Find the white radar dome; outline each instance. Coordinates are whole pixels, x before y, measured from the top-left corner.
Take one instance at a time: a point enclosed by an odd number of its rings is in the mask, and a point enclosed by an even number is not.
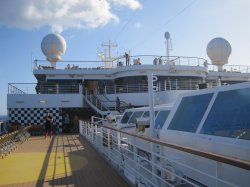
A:
[[[56,62],[60,60],[62,55],[65,53],[66,49],[66,43],[64,39],[61,35],[52,33],[54,34],[49,34],[44,37],[41,43],[41,47],[42,51],[47,58],[48,61],[51,62],[51,66],[54,67],[56,66]]]
[[[169,39],[170,37],[170,33],[169,32],[165,32],[165,36],[164,34],[165,38],[165,39]]]
[[[219,38],[215,38],[210,41],[207,46],[207,54],[208,56],[211,60],[213,65],[217,65],[218,67],[218,71],[222,71],[223,64],[224,65],[228,63],[228,59],[232,51],[232,50],[231,46],[229,42],[223,38],[217,37]]]

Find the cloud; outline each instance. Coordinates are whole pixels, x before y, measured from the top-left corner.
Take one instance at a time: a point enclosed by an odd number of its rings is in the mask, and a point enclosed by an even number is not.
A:
[[[60,32],[68,28],[94,28],[101,27],[111,22],[119,22],[119,17],[112,12],[110,4],[112,3],[116,6],[124,6],[133,10],[137,9],[141,7],[140,3],[136,0],[125,0],[120,2],[116,0],[49,0],[44,0],[40,1],[34,0],[0,0],[0,25],[5,25],[9,27],[13,27],[25,29],[29,29],[38,28],[48,25],[56,32]]]
[[[142,8],[142,5],[136,0],[110,0],[114,5],[119,6],[126,6],[133,10],[140,9]]]

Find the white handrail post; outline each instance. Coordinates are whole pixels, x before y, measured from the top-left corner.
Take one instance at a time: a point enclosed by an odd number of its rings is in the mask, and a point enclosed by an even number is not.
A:
[[[110,129],[107,129],[107,136],[108,150],[108,159],[111,160],[110,157],[110,149],[111,151],[110,142]]]
[[[103,146],[103,127],[100,127],[100,148],[104,147]],[[103,148],[102,151],[103,153]]]
[[[78,125],[80,135],[82,135],[82,130],[81,125],[82,127],[82,122],[83,121],[79,120],[79,127]]]
[[[97,149],[98,147],[98,136],[97,129],[97,125],[94,125],[94,129],[95,137],[95,142]]]
[[[94,146],[94,126],[92,122],[91,124],[91,141]]]
[[[120,154],[120,158],[119,156],[120,160],[119,164],[120,162],[119,167],[122,168],[123,168],[123,154],[122,156],[123,152],[122,154],[121,140],[121,133],[119,132],[117,132],[117,139],[118,151]]]
[[[88,131],[88,123],[85,123],[85,136],[87,139]]]

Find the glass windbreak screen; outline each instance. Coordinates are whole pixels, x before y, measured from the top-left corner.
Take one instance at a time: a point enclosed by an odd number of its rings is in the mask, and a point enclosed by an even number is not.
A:
[[[159,111],[155,111],[155,117],[156,117]]]
[[[250,140],[250,87],[245,89],[241,89],[237,90],[220,92],[217,97],[205,122],[201,130],[201,133],[206,134],[219,136]]]
[[[122,118],[121,121],[121,123],[127,123],[132,113],[133,112],[125,112],[125,113]]]
[[[163,126],[170,112],[171,111],[165,111],[167,110],[163,111],[160,111],[159,114],[158,114],[156,119],[155,120],[155,128],[158,129],[162,129]]]
[[[129,121],[128,122],[129,124],[132,123],[136,124],[136,118],[138,118],[142,116],[143,111],[137,111],[139,112],[134,112]]]
[[[149,117],[149,111],[145,111],[143,115],[143,117]]]
[[[168,129],[173,130],[183,131],[190,132],[196,132],[196,131],[201,120],[206,110],[211,99],[213,94],[212,93],[210,94],[206,94],[193,96],[185,97],[182,100],[170,124],[168,128]]]

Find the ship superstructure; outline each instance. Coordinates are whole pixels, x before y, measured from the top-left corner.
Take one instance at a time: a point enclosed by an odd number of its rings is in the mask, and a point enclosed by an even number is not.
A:
[[[8,113],[10,122],[17,122],[21,124],[39,124],[43,125],[45,112],[50,112],[54,117],[54,121],[59,127],[59,131],[64,130],[65,114],[69,115],[71,125],[79,119],[86,119],[93,115],[105,116],[111,113],[116,114],[122,113],[125,109],[129,108],[145,106],[149,105],[148,94],[148,76],[152,74],[158,78],[154,83],[154,88],[157,92],[153,95],[155,104],[169,104],[174,103],[179,94],[185,92],[212,87],[249,81],[250,76],[249,67],[225,65],[228,57],[231,51],[231,47],[223,38],[217,38],[211,41],[207,49],[213,64],[210,64],[206,59],[194,57],[171,56],[151,55],[121,55],[117,57],[111,57],[110,53],[101,57],[102,61],[59,61],[66,48],[66,44],[62,40],[61,36],[51,34],[49,38],[46,36],[42,43],[42,48],[49,61],[38,60],[34,60],[33,73],[37,80],[37,83],[26,84],[20,83],[10,83],[8,95]],[[214,49],[218,49],[218,45],[221,53],[216,53]],[[166,54],[170,55],[168,49]]]

